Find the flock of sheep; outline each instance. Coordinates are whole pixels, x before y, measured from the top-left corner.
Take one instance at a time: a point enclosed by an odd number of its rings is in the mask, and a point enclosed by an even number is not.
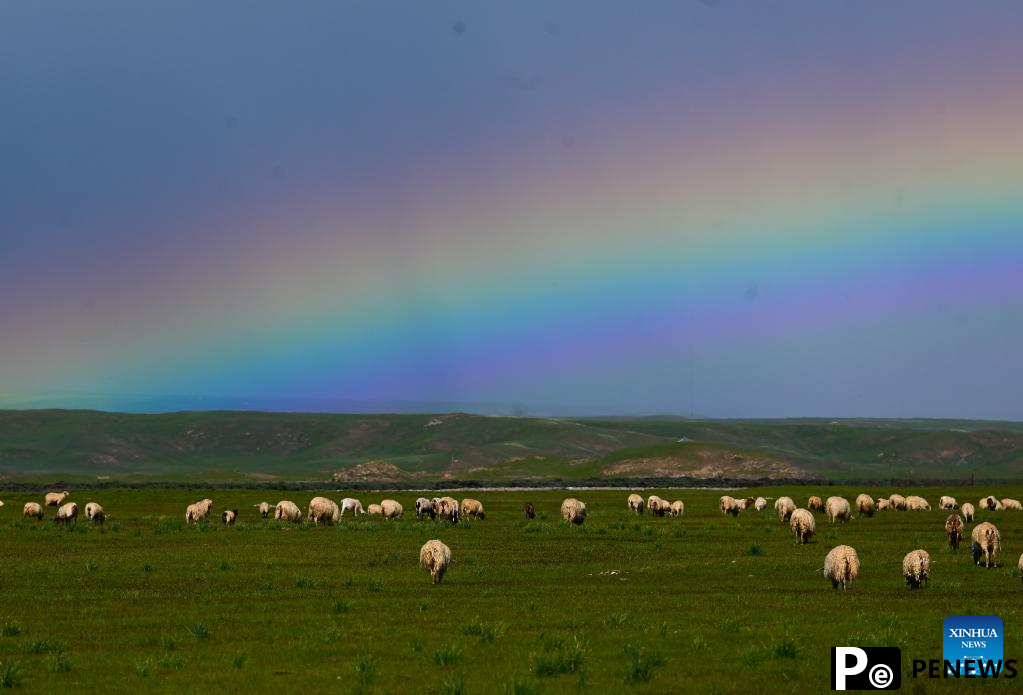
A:
[[[813,512],[825,514],[832,522],[848,522],[851,517],[851,507],[848,500],[835,496],[829,497],[826,501],[817,496],[809,497],[806,508],[798,508],[792,498],[784,496],[777,499],[774,506],[780,521],[789,523],[791,532],[799,544],[806,544],[815,531],[816,524]],[[832,549],[825,558],[823,573],[836,589],[839,585],[845,590],[859,576],[860,560],[855,549],[847,545],[839,545]],[[855,501],[857,512],[864,516],[872,516],[877,511],[930,511],[931,507],[924,497],[894,494],[887,498],[875,499],[866,494],[859,494]],[[1000,550],[1000,534],[996,526],[988,521],[976,524],[971,533],[971,547],[975,564],[980,565],[982,559],[986,569],[996,565],[996,557]],[[949,548],[957,549],[967,522],[973,522],[977,509],[970,503],[964,503],[960,509],[955,497],[943,496],[939,499],[939,509],[954,512],[946,518],[945,530]],[[929,553],[923,549],[914,549],[903,558],[903,576],[910,588],[919,588],[929,580],[931,561]],[[735,516],[745,509],[754,508],[759,511],[766,509],[767,501],[764,497],[739,499],[724,494],[718,502],[722,513]],[[979,507],[991,511],[1014,510],[1023,511],[1023,505],[1018,500],[1007,498],[999,500],[991,495],[980,499]],[[1023,554],[1018,561],[1019,570],[1023,573]],[[632,495],[628,507],[633,508]],[[954,513],[959,508],[962,514]]]
[[[774,507],[780,521],[788,524],[797,544],[806,544],[816,531],[814,512],[826,515],[832,523],[851,520],[851,505],[846,498],[809,496],[806,508],[799,508],[790,496],[781,496],[775,502]],[[304,518],[316,525],[337,524],[348,510],[355,516],[363,514],[397,520],[404,516],[403,506],[395,500],[387,499],[364,508],[360,500],[346,497],[338,504],[329,498],[317,496],[310,501]],[[446,495],[429,499],[422,496],[415,501],[416,517],[421,520],[426,517],[456,523],[465,518],[486,519],[484,507],[477,499],[467,498],[460,501]],[[859,576],[860,560],[855,548],[839,544],[827,554],[822,571],[833,587],[846,589]],[[865,493],[855,498],[856,513],[869,517],[878,511],[930,511],[930,505],[924,497],[894,494],[887,498],[875,499]],[[993,567],[1000,549],[1000,533],[991,522],[980,522],[971,531],[971,547],[975,564]],[[966,524],[974,521],[976,509],[970,502],[959,506],[954,496],[941,496],[938,508],[954,512],[946,518],[945,530],[949,548],[957,549]],[[627,509],[638,515],[648,512],[655,516],[680,517],[686,508],[681,500],[669,502],[654,494],[646,498],[632,492],[627,499]],[[441,582],[451,559],[451,549],[435,538],[424,544],[420,551],[420,566],[429,572],[434,584]],[[929,580],[931,565],[930,555],[925,549],[914,549],[903,559],[903,575],[910,588],[919,588]],[[303,511],[293,501],[283,500],[274,505],[264,501],[254,505],[262,518],[294,523],[303,522]],[[769,504],[765,497],[734,498],[725,494],[718,499],[720,512],[734,517],[746,510],[764,511]],[[78,503],[66,501],[70,492],[46,492],[44,505],[58,507],[53,521],[63,524],[77,522]],[[573,524],[583,524],[586,518],[586,505],[578,499],[566,497],[561,506],[562,519]],[[209,498],[186,506],[185,525],[208,521],[214,505]],[[979,506],[987,511],[1023,510],[1023,504],[1014,499],[987,496],[980,500]],[[102,525],[106,517],[103,507],[94,501],[84,505],[85,516],[91,523]],[[22,516],[39,520],[44,519],[44,507],[36,502],[26,502]],[[222,523],[229,526],[238,521],[238,509],[227,509],[220,514]],[[535,517],[535,506],[528,501],[522,509],[529,520]],[[1017,565],[1023,574],[1022,554]]]

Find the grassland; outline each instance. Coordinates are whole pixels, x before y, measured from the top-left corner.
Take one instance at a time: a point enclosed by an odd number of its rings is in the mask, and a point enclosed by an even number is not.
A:
[[[75,489],[75,502],[100,501],[110,514],[106,528],[64,528],[20,519],[21,504],[40,495],[2,493],[0,513],[0,684],[16,684],[28,693],[78,690],[180,692],[330,691],[471,693],[600,692],[820,692],[828,689],[830,646],[901,646],[907,678],[911,658],[941,658],[942,619],[953,613],[997,614],[1005,621],[1005,657],[1023,659],[1023,583],[1014,568],[1023,547],[1023,513],[979,513],[1002,529],[1004,567],[986,571],[973,565],[968,551],[946,551],[942,512],[889,512],[835,526],[818,516],[818,534],[808,546],[797,546],[771,511],[723,518],[716,510],[716,490],[661,491],[662,496],[687,502],[682,519],[636,518],[626,511],[623,491],[576,491],[591,512],[584,527],[570,527],[557,518],[563,491],[475,492],[488,509],[487,519],[452,527],[442,523],[359,518],[331,528],[281,526],[258,518],[253,507],[268,493],[246,489],[209,491],[219,509],[238,507],[243,513],[239,525],[182,528],[183,507],[205,494],[195,490]],[[828,549],[841,542],[858,548],[863,565],[860,579],[848,592],[835,592],[818,570]],[[442,538],[452,549],[455,560],[443,584],[434,587],[416,563],[419,546],[428,538]],[[933,578],[928,588],[910,592],[901,579],[901,557],[920,546],[934,557]],[[965,688],[1018,687],[1019,679],[999,682],[907,680],[902,687],[907,692],[953,692]],[[888,488],[792,487],[749,490],[770,497],[892,492]],[[962,501],[987,495],[1023,497],[1023,485],[952,490]],[[540,516],[528,523],[519,511],[526,500],[535,502]],[[416,493],[387,493],[411,508]],[[946,490],[919,488],[933,502]],[[313,493],[292,496],[303,508]],[[381,495],[359,493],[367,504]]]
[[[588,481],[710,480],[953,481],[1020,481],[1023,470],[1023,426],[1018,423],[920,420],[829,420],[727,421],[674,418],[602,418],[568,419],[489,417],[465,414],[399,415],[225,412],[192,412],[149,415],[60,410],[0,412],[0,480],[28,483],[119,481],[212,482],[246,484],[289,481],[328,481],[336,474],[347,484],[388,483],[409,486],[451,481],[558,483]]]

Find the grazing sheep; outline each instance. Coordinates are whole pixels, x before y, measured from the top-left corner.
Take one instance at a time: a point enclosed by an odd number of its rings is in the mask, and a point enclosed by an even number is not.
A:
[[[257,507],[260,514],[263,519],[267,519],[272,509],[271,505],[267,502],[263,501],[258,504],[253,506]]]
[[[822,498],[818,496],[810,496],[808,502],[807,509],[812,512],[817,512],[824,513],[824,502]]]
[[[676,518],[684,514],[684,504],[681,500],[677,500],[672,502],[668,513],[670,517]]]
[[[905,511],[907,507],[906,497],[898,494],[894,494],[889,497],[890,508],[899,511]]]
[[[281,521],[285,521],[293,523],[301,523],[302,519],[302,513],[297,504],[289,500],[283,500],[278,502],[275,508],[275,520]]]
[[[860,568],[860,560],[855,549],[847,545],[839,545],[832,549],[825,558],[824,573],[825,578],[831,581],[836,590],[840,584],[844,591],[858,576]]]
[[[532,502],[526,502],[523,508],[523,511],[527,519],[531,520],[535,518],[535,508]]]
[[[940,496],[938,507],[943,510],[950,511],[957,509],[958,504],[955,498],[950,496]]]
[[[962,537],[964,526],[962,518],[957,514],[951,514],[946,518],[945,528],[948,544],[951,549],[956,550]]]
[[[474,519],[485,520],[485,512],[482,504],[478,500],[471,498],[466,498],[461,501],[460,509],[462,516],[472,516]]]
[[[742,498],[740,499],[736,499],[736,505],[739,511],[745,511],[749,505],[747,498]]]
[[[864,494],[857,495],[855,502],[858,513],[869,517],[873,516],[875,509],[875,504],[873,499],[870,495]]]
[[[574,498],[566,498],[561,505],[561,514],[564,519],[574,524],[580,524],[584,523],[586,515],[586,505],[582,502]]]
[[[35,502],[26,502],[23,508],[23,516],[26,518],[34,518],[41,521],[44,517],[43,506]]]
[[[809,510],[800,508],[793,511],[790,517],[790,529],[799,544],[806,544],[815,531],[815,519],[813,515]]]
[[[1023,555],[1022,553],[1019,559],[1017,567],[1020,573],[1021,577],[1023,577]]]
[[[906,506],[909,511],[930,511],[931,509],[930,505],[927,500],[919,496],[913,496],[906,497]]]
[[[434,499],[434,508],[437,516],[452,523],[456,523],[460,520],[461,512],[458,501],[451,497],[446,496]]]
[[[841,497],[832,496],[827,499],[826,504],[826,511],[827,515],[832,522],[839,520],[843,522],[849,521],[851,514],[849,501]]]
[[[5,505],[5,504],[1,499],[0,501],[0,507],[6,506]]]
[[[663,517],[670,507],[669,503],[658,496],[652,494],[647,501],[647,508],[651,515],[661,517]]]
[[[964,521],[972,523],[975,517],[975,509],[972,503],[964,503],[961,508],[961,511],[963,515]]]
[[[920,588],[924,583],[928,582],[931,564],[931,560],[929,555],[924,549],[916,549],[907,554],[904,558],[903,563],[903,574],[908,586],[912,589]]]
[[[719,509],[724,514],[729,514],[736,518],[740,511],[739,502],[730,496],[725,495],[720,497],[719,502]]]
[[[797,508],[794,502],[789,496],[784,496],[777,499],[774,506],[781,522],[785,522],[789,521],[791,514]]]
[[[436,513],[434,509],[433,504],[430,500],[424,497],[419,497],[415,502],[415,506],[417,519],[422,520],[423,516],[428,516],[432,519],[436,519]]]
[[[94,524],[103,525],[105,521],[105,512],[102,506],[94,502],[88,502],[85,507],[85,518]]]
[[[764,511],[767,507],[767,500],[763,497],[758,497],[755,501],[755,507],[756,511]]]
[[[193,522],[206,521],[213,507],[213,502],[209,499],[204,499],[199,502],[189,505],[186,509],[186,513],[185,517],[186,525]]]
[[[434,539],[426,542],[422,547],[420,553],[420,566],[430,572],[433,585],[441,582],[448,566],[451,561],[451,552],[449,547],[439,540]]]
[[[307,519],[316,525],[322,522],[326,525],[332,525],[338,523],[340,519],[340,511],[338,505],[333,501],[326,497],[318,496],[312,499],[309,504],[307,514]]]
[[[628,508],[636,514],[639,515],[643,514],[645,503],[641,495],[633,493],[628,496],[627,501]]]
[[[381,505],[373,503],[368,505],[367,510],[367,514],[371,516],[383,516],[383,510]]]
[[[59,507],[54,520],[57,523],[61,523],[66,525],[72,521],[76,522],[78,514],[78,506],[75,502],[70,502]]]
[[[980,565],[980,557],[984,558],[986,569],[996,564],[996,557],[1000,549],[1000,533],[994,525],[988,522],[982,522],[974,527],[971,534],[972,543],[971,548],[973,552],[975,564]]]
[[[238,509],[228,510],[223,511],[221,516],[223,524],[228,526],[232,526],[235,524],[238,514]]]
[[[1008,510],[1023,511],[1023,505],[1020,501],[1013,499],[1009,498],[1005,498],[1001,500],[1002,510]]]
[[[890,501],[886,498],[878,498],[876,501],[876,507],[877,511],[886,511],[890,509]]]
[[[45,495],[45,506],[59,506],[63,504],[66,498],[71,494],[66,490],[62,492],[47,492]]]
[[[386,499],[381,502],[382,513],[385,518],[397,520],[401,519],[403,515],[403,506],[397,501],[390,499]]]
[[[1002,507],[1001,501],[993,496],[988,496],[981,499],[979,503],[980,508],[989,510],[990,511],[1000,511]]]
[[[366,513],[361,502],[357,499],[353,498],[343,498],[341,504],[341,514],[342,518],[346,511],[352,511],[355,516]]]

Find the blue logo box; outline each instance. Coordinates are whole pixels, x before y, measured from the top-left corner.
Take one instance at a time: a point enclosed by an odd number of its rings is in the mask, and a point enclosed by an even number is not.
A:
[[[1003,655],[1003,623],[1001,617],[990,615],[956,615],[947,617],[943,624],[943,659],[951,664],[954,672],[955,662],[960,661],[959,676],[972,675],[994,675],[1001,670]],[[966,664],[966,660],[972,660],[972,664]],[[996,662],[989,667],[988,661]]]

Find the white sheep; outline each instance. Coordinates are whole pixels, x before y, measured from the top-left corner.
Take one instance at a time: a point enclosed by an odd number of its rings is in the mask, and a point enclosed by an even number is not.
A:
[[[945,527],[946,534],[949,547],[954,550],[957,549],[963,533],[964,525],[962,518],[957,514],[953,513],[948,516],[946,520]]]
[[[252,506],[257,507],[260,515],[264,519],[268,518],[270,513],[273,508],[268,502],[264,501]]]
[[[952,511],[957,509],[958,505],[957,501],[954,497],[948,496],[940,496],[938,505],[941,510]]]
[[[684,511],[684,504],[682,500],[677,500],[672,502],[670,506],[669,513],[670,516],[676,518],[683,515]]]
[[[227,526],[233,526],[237,520],[238,514],[237,508],[232,510],[224,510],[221,515],[222,523]]]
[[[799,544],[806,544],[815,531],[815,519],[812,513],[806,509],[800,508],[793,511],[790,517],[790,529]]]
[[[59,507],[54,520],[55,522],[67,525],[69,523],[77,520],[78,512],[78,506],[75,502],[70,502]]]
[[[724,495],[719,498],[719,508],[722,513],[731,515],[735,517],[739,514],[740,510],[739,502],[731,496],[728,495]]]
[[[824,503],[823,499],[819,496],[810,496],[808,499],[807,509],[812,512],[824,513]]]
[[[1005,498],[1001,500],[1002,509],[1005,510],[1023,511],[1023,504],[1018,500],[1010,498]]]
[[[312,499],[309,504],[307,514],[307,519],[318,526],[321,522],[326,525],[330,525],[338,523],[340,519],[340,511],[338,505],[327,497],[317,496]]]
[[[762,511],[766,509],[768,504],[766,498],[762,497],[757,497],[755,501],[755,507],[756,511]]]
[[[990,511],[1000,511],[1002,507],[1001,501],[993,496],[988,496],[981,499],[979,503],[980,508]]]
[[[584,523],[586,516],[586,505],[577,499],[573,498],[566,498],[561,505],[561,514],[564,519],[574,524],[580,524]]]
[[[886,498],[878,498],[876,501],[876,507],[877,511],[886,511],[890,509],[890,501]]]
[[[102,506],[94,502],[88,502],[85,507],[85,518],[94,524],[103,525],[105,521],[105,512]]]
[[[907,508],[907,502],[905,497],[899,494],[894,494],[889,497],[890,508],[899,511],[905,511]]]
[[[908,586],[913,589],[920,588],[924,583],[928,582],[931,564],[931,560],[929,555],[924,549],[916,549],[907,554],[904,558],[903,563],[903,574]]]
[[[421,520],[424,516],[428,516],[432,519],[436,519],[436,512],[434,509],[432,501],[424,497],[420,497],[415,501],[416,517]]]
[[[199,502],[189,505],[186,509],[186,513],[185,517],[186,525],[193,522],[206,521],[213,507],[213,502],[209,499],[204,499]]]
[[[791,497],[783,496],[777,499],[774,506],[780,520],[782,523],[789,521],[791,514],[797,508]]]
[[[433,501],[436,516],[452,523],[457,523],[460,519],[460,507],[458,501],[448,495],[440,498],[435,498]]]
[[[1022,578],[1023,576],[1023,554],[1021,554],[1021,555],[1018,562],[1017,568],[1019,571]]]
[[[639,515],[643,514],[645,503],[641,495],[633,493],[628,496],[627,501],[628,509]]]
[[[63,504],[66,499],[70,494],[67,490],[60,492],[47,492],[44,499],[46,506],[59,506]]]
[[[831,581],[836,590],[840,584],[845,591],[858,576],[860,567],[860,560],[855,549],[847,545],[839,545],[832,549],[825,558],[824,573],[825,578]]]
[[[289,500],[280,500],[275,507],[274,519],[278,521],[286,521],[292,523],[300,523],[302,520],[302,513],[297,504]]]
[[[873,516],[875,509],[875,504],[873,499],[871,496],[864,493],[857,496],[855,502],[858,513],[868,517]]]
[[[832,496],[827,499],[825,506],[827,515],[832,522],[838,521],[847,522],[851,516],[849,501],[842,497]]]
[[[420,566],[424,569],[430,572],[433,585],[441,582],[451,560],[451,552],[449,547],[439,540],[434,539],[426,542],[422,547],[420,553]]]
[[[975,516],[975,506],[971,503],[967,502],[961,506],[961,511],[965,522],[973,523]]]
[[[988,522],[982,522],[974,527],[971,534],[973,555],[975,564],[980,565],[980,557],[984,558],[986,569],[996,564],[996,557],[1000,549],[1000,533],[994,525]]]
[[[906,506],[909,511],[930,511],[931,507],[928,501],[922,497],[914,495],[906,497]]]
[[[382,515],[387,519],[392,519],[397,520],[402,518],[403,514],[403,506],[398,502],[391,499],[386,499],[381,502]]]
[[[664,516],[670,507],[669,503],[668,503],[657,495],[652,495],[648,497],[647,504],[647,510],[654,516]]]
[[[464,498],[460,504],[460,511],[462,516],[466,517],[470,517],[481,520],[485,520],[485,512],[482,503],[478,500],[471,498]]]
[[[383,516],[383,510],[381,504],[372,503],[367,506],[367,514],[371,516]]]
[[[23,508],[23,516],[26,518],[34,518],[41,521],[44,517],[43,506],[36,502],[26,502]]]
[[[366,513],[360,500],[346,497],[342,499],[341,505],[341,514],[342,518],[346,511],[352,511],[355,516]]]

